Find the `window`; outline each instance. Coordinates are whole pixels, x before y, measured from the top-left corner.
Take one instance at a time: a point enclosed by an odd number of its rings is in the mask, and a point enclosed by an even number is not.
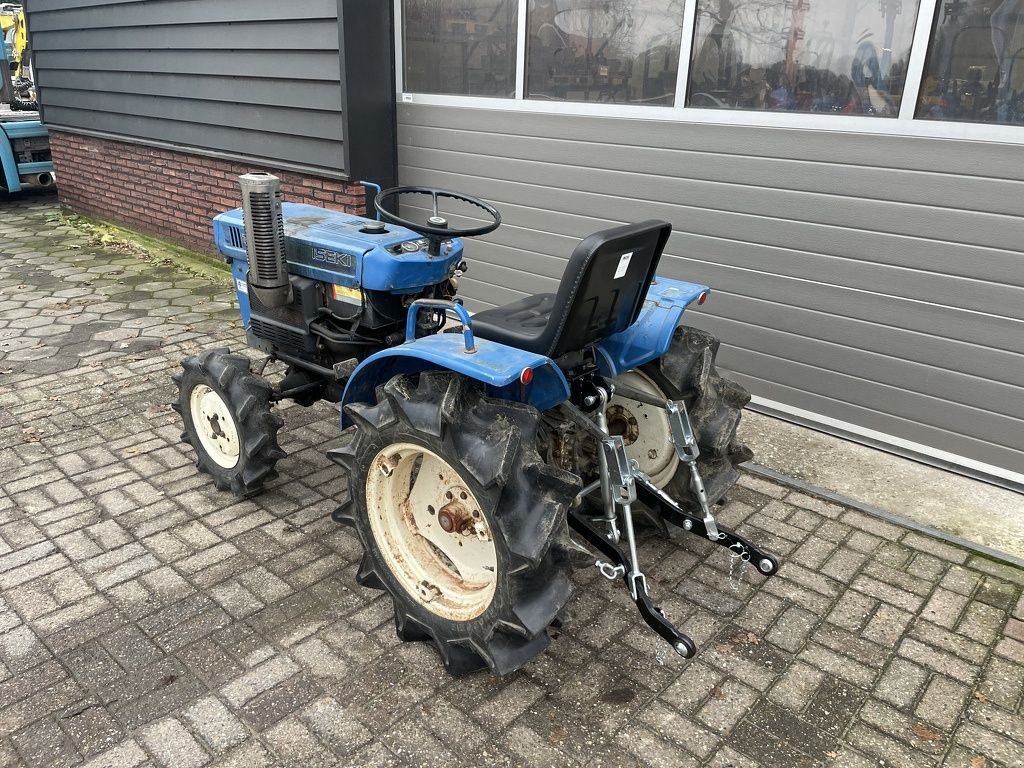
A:
[[[401,0],[404,88],[409,102],[452,104],[464,97],[480,108],[721,123],[839,129],[859,132],[964,137],[965,127],[953,122],[974,122],[973,138],[1024,144],[1024,109],[1024,0]],[[824,115],[857,116],[837,121]]]
[[[526,96],[531,99],[592,102],[673,105],[678,71],[683,15],[683,0],[533,0],[529,3]]]
[[[1024,2],[1020,0],[940,0],[917,106],[917,116],[928,119],[1024,124]]]
[[[500,97],[511,98],[515,96],[516,48],[518,7],[516,0],[403,0],[404,64],[405,89],[412,92]]]
[[[690,73],[688,105],[692,107],[850,114],[893,117],[898,114],[917,15],[917,0],[698,0],[698,12]]]

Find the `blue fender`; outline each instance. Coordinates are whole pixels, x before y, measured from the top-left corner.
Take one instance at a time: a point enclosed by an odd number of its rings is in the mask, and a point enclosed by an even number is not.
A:
[[[606,338],[597,344],[598,367],[603,375],[612,378],[663,356],[669,349],[674,333],[686,308],[703,294],[709,293],[710,289],[706,286],[658,277],[649,290],[637,322],[624,331]]]
[[[350,425],[343,408],[350,403],[375,402],[375,389],[397,375],[418,373],[429,370],[448,370],[482,382],[490,396],[529,404],[543,412],[570,398],[570,387],[563,373],[550,358],[479,338],[475,340],[475,352],[467,353],[464,337],[459,333],[439,333],[384,350],[366,359],[354,371],[346,387],[342,401],[342,429]],[[525,369],[533,369],[533,381],[527,385],[522,384],[520,377]]]
[[[4,186],[9,193],[16,193],[21,191],[20,177],[18,167],[8,135],[4,127],[0,125],[0,169],[4,177]]]

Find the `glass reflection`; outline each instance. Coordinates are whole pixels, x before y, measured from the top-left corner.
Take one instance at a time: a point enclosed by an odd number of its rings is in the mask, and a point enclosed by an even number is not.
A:
[[[895,117],[899,109],[917,14],[916,0],[700,0],[690,74],[688,105],[693,107],[849,114]]]
[[[527,97],[533,99],[666,105],[673,105],[678,69],[684,0],[530,0],[528,19]]]
[[[405,89],[411,92],[462,95],[513,97],[515,93],[515,76],[518,3],[514,0],[403,0],[404,63]]]
[[[944,120],[1024,124],[1024,0],[981,1],[949,0],[939,6],[917,108],[917,117]]]

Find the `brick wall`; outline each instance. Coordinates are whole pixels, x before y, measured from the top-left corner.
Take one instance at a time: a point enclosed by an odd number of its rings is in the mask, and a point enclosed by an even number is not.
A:
[[[269,171],[280,177],[286,201],[307,203],[359,214],[366,213],[366,198],[362,187],[344,182],[169,150],[52,130],[50,138],[61,204],[72,211],[109,222],[196,250],[213,253],[212,217],[241,205],[237,177],[253,171]]]

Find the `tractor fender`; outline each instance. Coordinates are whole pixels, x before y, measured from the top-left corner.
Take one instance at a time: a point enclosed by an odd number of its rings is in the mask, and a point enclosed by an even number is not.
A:
[[[529,404],[543,412],[568,399],[570,395],[570,387],[563,373],[549,357],[479,338],[475,339],[475,352],[467,353],[462,333],[440,333],[386,349],[366,359],[355,369],[346,386],[342,401],[342,429],[350,425],[343,406],[360,402],[375,403],[375,389],[397,375],[418,373],[429,370],[449,370],[485,384],[489,396]],[[533,370],[533,380],[527,385],[520,381],[525,369]]]
[[[598,367],[604,376],[613,378],[663,356],[669,349],[675,330],[679,325],[685,309],[703,295],[711,292],[707,286],[660,277],[651,286],[637,322],[624,331],[606,338],[596,345]]]
[[[3,186],[9,193],[16,193],[21,191],[19,171],[16,159],[13,152],[10,139],[4,127],[0,124],[0,173],[3,177]],[[4,44],[0,40],[0,45]]]

